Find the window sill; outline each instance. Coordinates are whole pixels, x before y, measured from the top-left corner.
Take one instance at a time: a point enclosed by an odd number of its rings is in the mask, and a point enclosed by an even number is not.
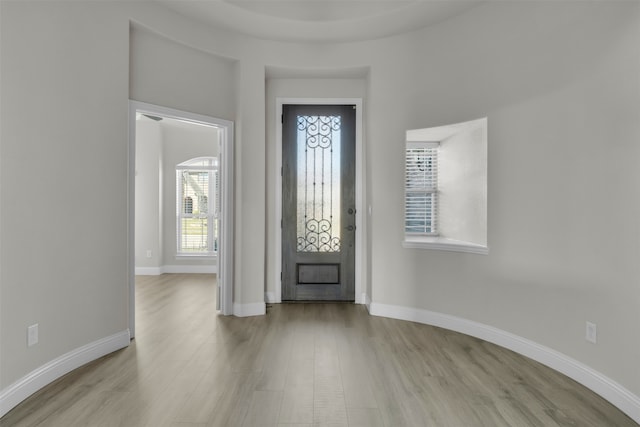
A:
[[[403,242],[403,247],[411,249],[429,249],[477,254],[488,255],[490,249],[486,246],[469,242],[456,240],[438,236],[431,237],[425,236],[405,236],[405,240]]]
[[[183,253],[179,253],[175,255],[177,260],[181,259],[200,260],[211,260],[216,258],[218,256],[214,253],[210,254],[205,254],[197,253],[199,254]]]

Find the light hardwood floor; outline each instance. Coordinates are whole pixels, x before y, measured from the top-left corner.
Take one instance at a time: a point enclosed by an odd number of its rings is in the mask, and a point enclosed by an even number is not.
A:
[[[129,347],[91,363],[63,377],[25,401],[0,420],[2,427],[69,426],[184,426],[353,426],[437,426],[468,427],[485,426],[578,426],[610,427],[638,426],[632,420],[598,396],[564,376],[522,356],[480,340],[438,328],[413,323],[369,316],[364,306],[348,304],[283,304],[270,307],[266,316],[248,318],[220,317],[214,312],[215,275],[162,275],[137,278],[137,337]]]

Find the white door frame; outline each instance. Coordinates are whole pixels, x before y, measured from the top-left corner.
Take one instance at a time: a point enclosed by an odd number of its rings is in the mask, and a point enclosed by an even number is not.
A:
[[[135,336],[135,155],[136,113],[141,113],[175,119],[193,123],[209,125],[218,129],[220,150],[219,157],[220,189],[220,210],[219,249],[217,259],[218,308],[223,315],[233,314],[233,210],[234,202],[233,198],[234,132],[234,123],[231,121],[131,100],[129,106],[128,196],[128,252],[129,312],[129,327],[131,339]]]
[[[275,264],[275,294],[270,302],[277,303],[282,302],[282,285],[281,281],[282,259],[282,232],[281,228],[282,210],[282,177],[280,173],[282,166],[282,105],[287,104],[312,105],[356,105],[356,145],[355,149],[356,163],[356,212],[355,219],[356,223],[355,240],[356,247],[355,260],[355,303],[366,304],[363,283],[363,273],[365,258],[364,253],[366,238],[366,228],[363,221],[365,209],[364,200],[364,169],[363,122],[363,98],[278,98],[276,100],[276,174],[275,227]]]

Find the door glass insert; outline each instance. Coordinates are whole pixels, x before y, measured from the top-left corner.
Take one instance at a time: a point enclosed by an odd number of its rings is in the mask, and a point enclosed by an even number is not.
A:
[[[297,116],[297,252],[340,252],[341,222],[340,212],[341,188],[340,169],[341,135],[341,116]]]

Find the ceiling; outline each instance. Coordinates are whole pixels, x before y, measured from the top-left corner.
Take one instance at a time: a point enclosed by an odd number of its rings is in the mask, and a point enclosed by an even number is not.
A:
[[[186,120],[182,120],[154,115],[150,115],[138,112],[136,116],[137,121],[146,123],[148,122],[153,123],[157,123],[161,128],[166,129],[170,128],[182,131],[187,131],[196,134],[206,134],[216,138],[218,130],[215,126],[201,124],[199,123]]]
[[[319,42],[342,42],[374,39],[402,33],[425,27],[445,20],[481,3],[483,0],[156,0],[173,10],[189,18],[214,26],[224,28],[259,38],[286,41]]]

